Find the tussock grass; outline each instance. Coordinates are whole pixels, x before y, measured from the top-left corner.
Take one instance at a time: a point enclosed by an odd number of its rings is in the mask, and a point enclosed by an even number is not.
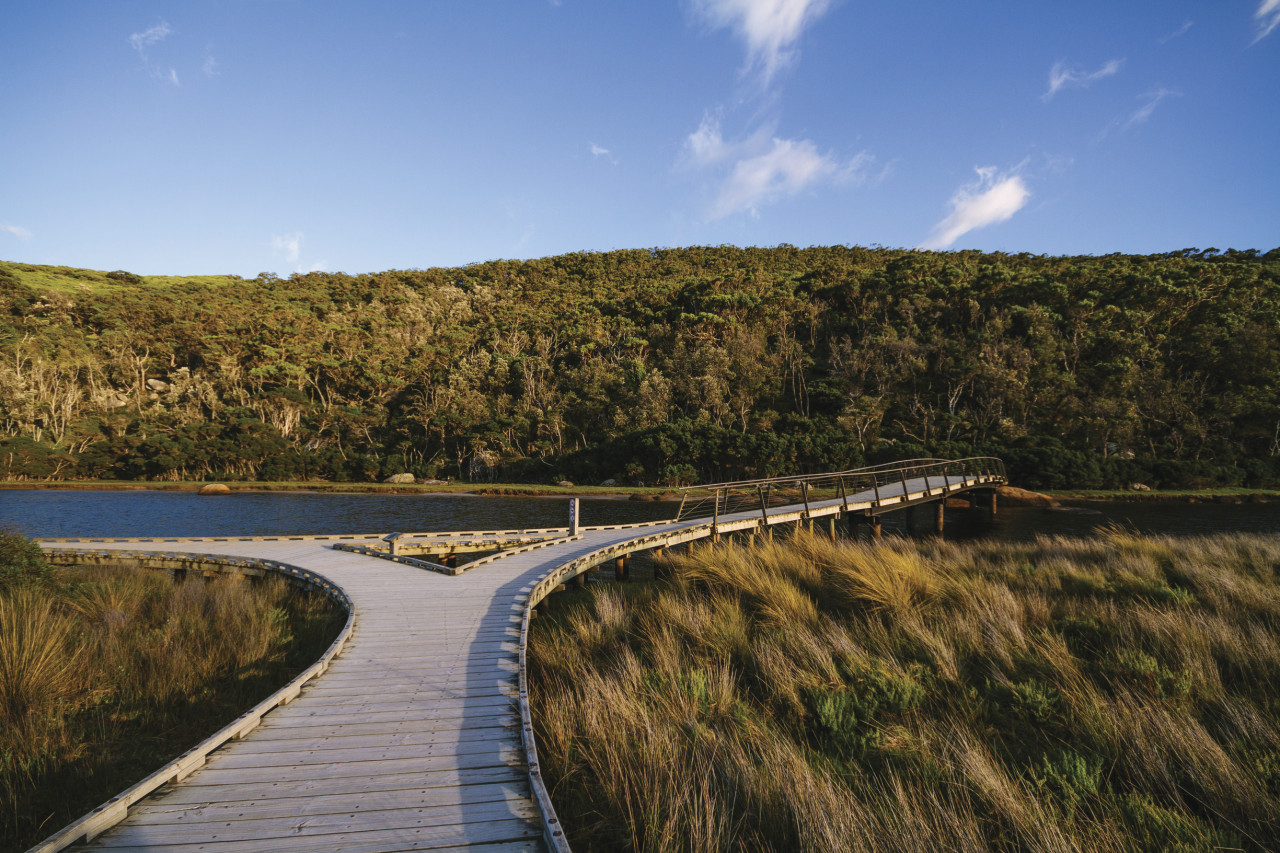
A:
[[[38,547],[16,535],[0,533],[0,810],[0,849],[23,849],[142,778],[221,727],[315,660],[340,629],[343,614],[324,597],[301,593],[277,577],[255,582],[233,575],[175,581],[165,572],[117,568],[51,568],[41,560]]]
[[[596,589],[534,624],[528,657],[542,770],[575,850],[911,850],[1159,851],[1280,850],[1280,538],[1254,535],[1150,539],[1114,529],[1093,540],[1043,538],[1027,544],[889,541],[877,547],[833,543],[806,533],[751,549],[722,544],[671,558],[673,580],[655,585]]]

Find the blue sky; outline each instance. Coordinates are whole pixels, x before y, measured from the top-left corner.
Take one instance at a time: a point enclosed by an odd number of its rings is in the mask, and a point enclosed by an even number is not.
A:
[[[873,245],[1065,254],[1143,253],[1195,247],[1272,249],[1280,244],[1280,110],[1273,99],[1280,76],[1280,0],[1076,0],[1072,2],[793,0],[304,2],[297,0],[173,2],[5,3],[0,23],[0,259],[174,275],[338,270],[353,273],[622,248],[698,245]]]

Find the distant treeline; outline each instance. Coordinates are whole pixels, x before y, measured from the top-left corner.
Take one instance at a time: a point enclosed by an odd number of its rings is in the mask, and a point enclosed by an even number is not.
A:
[[[356,276],[334,273],[181,279],[0,263],[0,478],[367,480],[402,472],[457,479],[671,484],[850,467],[899,457],[992,454],[1004,457],[1016,482],[1031,487],[1277,485],[1280,469],[1280,252],[1186,250],[1151,256],[1065,257],[784,245],[772,249],[720,247],[620,251]]]

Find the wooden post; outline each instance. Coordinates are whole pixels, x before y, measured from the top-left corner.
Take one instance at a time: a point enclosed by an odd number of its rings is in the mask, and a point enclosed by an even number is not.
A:
[[[997,490],[993,488],[990,492],[990,507],[991,515],[993,519],[997,516],[998,508],[998,494]]]
[[[870,518],[871,532],[871,539],[875,542],[881,541],[882,535],[882,521],[880,516],[874,516]]]
[[[666,564],[665,549],[662,545],[651,550],[651,555],[653,570],[653,579],[658,580],[665,579],[668,574],[668,569]]]
[[[623,581],[628,579],[629,569],[629,562],[628,557],[624,555],[616,558],[615,563],[615,581]]]
[[[832,542],[837,541],[837,519],[836,515],[829,516],[829,535]]]
[[[587,578],[585,573],[580,573],[571,580],[574,587],[579,590],[585,589],[587,582]]]
[[[935,507],[935,532],[940,535],[944,533],[945,509],[945,500],[936,502]]]

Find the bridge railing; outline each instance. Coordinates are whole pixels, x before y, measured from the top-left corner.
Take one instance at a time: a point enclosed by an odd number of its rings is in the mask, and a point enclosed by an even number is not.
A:
[[[971,457],[957,460],[923,459],[899,461],[845,471],[697,485],[683,488],[684,496],[676,517],[677,521],[698,518],[718,518],[744,512],[758,512],[767,516],[769,509],[782,506],[808,506],[811,502],[851,498],[855,495],[870,495],[878,502],[881,489],[922,479],[925,488],[946,487],[972,480],[980,480],[985,483],[1007,481],[1003,461],[995,457]]]

